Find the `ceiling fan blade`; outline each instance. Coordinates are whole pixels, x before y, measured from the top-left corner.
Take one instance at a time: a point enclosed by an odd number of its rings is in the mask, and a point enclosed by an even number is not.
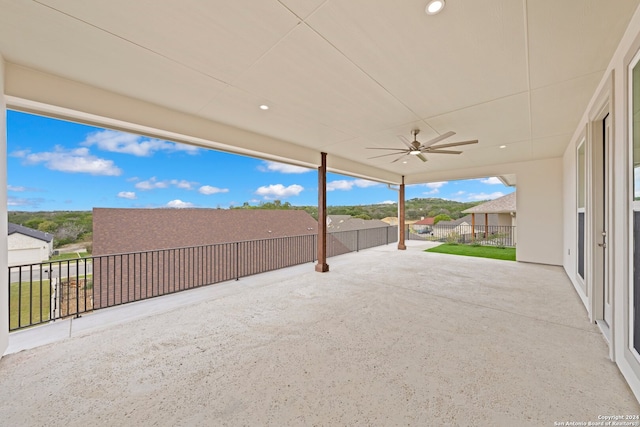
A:
[[[396,152],[397,153],[391,153],[375,156],[367,158],[368,159],[373,159],[383,157],[395,155],[396,155],[400,154]],[[403,153],[404,156],[407,153]]]
[[[456,134],[454,133],[456,132],[450,131],[428,141],[423,144],[422,145],[423,148],[427,148],[438,142],[439,142]]]
[[[440,149],[429,150],[429,149],[424,151],[425,153],[429,153],[446,154],[461,154],[462,152],[463,151],[447,150],[438,150]]]
[[[478,143],[478,140],[468,140],[470,141],[454,142],[455,143],[439,144],[441,145],[431,147],[431,148],[436,149],[451,147],[474,144]]]
[[[401,159],[405,156],[409,154],[410,153],[405,153],[403,154],[391,162],[392,163],[394,163],[400,160]]]
[[[398,135],[398,138],[404,143],[407,148],[412,149],[411,142],[406,137],[402,135]]]
[[[388,148],[370,147],[365,147],[365,149],[369,149],[386,150],[391,150],[402,151],[406,151],[405,149],[401,148]]]
[[[420,154],[416,156],[418,158],[424,162],[426,162],[428,159],[421,154]]]

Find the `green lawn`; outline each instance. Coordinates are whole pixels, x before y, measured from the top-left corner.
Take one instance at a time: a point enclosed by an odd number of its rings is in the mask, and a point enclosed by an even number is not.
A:
[[[51,256],[49,261],[58,261],[62,260],[79,259],[78,254],[74,252],[75,253],[65,253],[53,256]],[[92,255],[86,252],[81,252],[80,254],[81,258],[89,257]]]
[[[490,246],[476,246],[456,244],[443,244],[424,251],[426,252],[432,252],[458,255],[479,257],[513,261],[516,261],[516,253],[515,248],[501,248]]]
[[[32,324],[36,324],[50,320],[51,290],[50,283],[48,279],[39,281],[39,280],[32,283],[24,282],[20,284],[16,282],[10,284],[10,330],[18,328],[19,326],[24,327]],[[87,274],[86,279],[89,284],[87,289],[91,289],[92,283],[92,274]],[[83,304],[81,302],[80,306],[82,311]],[[85,278],[84,274],[81,278]]]
[[[18,328],[19,323],[18,315],[20,317],[20,324],[22,326],[49,320],[50,316],[50,303],[51,301],[49,280],[43,280],[40,288],[40,282],[34,282],[32,286],[27,282],[10,284],[10,329]],[[19,308],[19,301],[21,302]]]

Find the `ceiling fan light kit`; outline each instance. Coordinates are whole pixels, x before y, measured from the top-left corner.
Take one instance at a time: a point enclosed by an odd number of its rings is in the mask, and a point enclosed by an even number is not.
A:
[[[461,154],[463,151],[451,150],[444,150],[443,148],[474,144],[478,143],[478,140],[473,140],[434,145],[456,134],[452,130],[421,144],[417,139],[420,129],[415,129],[412,131],[413,141],[409,141],[406,137],[399,135],[398,137],[407,148],[393,148],[367,147],[367,149],[388,150],[395,151],[392,153],[379,155],[379,156],[370,157],[369,159],[396,155],[400,155],[390,163],[396,162],[407,155],[411,155],[415,156],[425,163],[428,159],[422,154]]]

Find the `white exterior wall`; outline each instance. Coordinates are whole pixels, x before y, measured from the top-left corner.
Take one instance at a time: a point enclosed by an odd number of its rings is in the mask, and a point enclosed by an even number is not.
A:
[[[562,180],[562,159],[557,158],[532,162],[523,163],[517,173],[517,189],[518,243],[516,247],[517,260],[521,261],[557,265],[562,265],[562,235],[563,189],[559,184]]]
[[[0,207],[2,208],[0,214],[0,229],[6,233],[8,228],[7,205],[7,167],[6,154],[7,150],[6,137],[7,133],[6,128],[6,107],[4,91],[4,59],[0,54],[0,165],[2,165],[2,171],[0,174]],[[9,328],[7,310],[9,305],[8,296],[8,274],[0,274],[0,358],[8,346]],[[7,263],[8,255],[6,239],[0,239],[0,271],[6,272],[8,267]]]
[[[8,265],[11,266],[26,264],[37,263],[48,260],[52,252],[52,242],[48,242],[18,233],[9,234],[7,241],[8,247]]]
[[[636,396],[640,401],[640,361],[630,352],[630,322],[633,315],[629,297],[633,283],[631,258],[632,254],[632,226],[630,214],[631,204],[631,169],[629,123],[628,68],[632,58],[640,49],[640,7],[635,13],[603,77],[574,133],[573,137],[564,154],[562,179],[564,192],[563,237],[564,243],[563,266],[585,306],[590,318],[594,319],[594,289],[593,280],[586,276],[583,284],[577,273],[577,147],[585,137],[590,140],[589,127],[595,113],[608,98],[611,111],[613,136],[611,142],[610,160],[611,174],[609,205],[609,226],[607,240],[609,255],[609,280],[613,287],[613,317],[608,340],[611,358],[618,366]],[[590,271],[587,264],[593,261],[588,255],[595,245],[599,236],[584,236],[593,239],[586,242],[585,275]],[[587,177],[587,198],[596,197]],[[587,176],[591,172],[587,165]]]
[[[512,226],[512,216],[509,214],[500,213],[502,214],[497,214],[497,225],[500,226]]]

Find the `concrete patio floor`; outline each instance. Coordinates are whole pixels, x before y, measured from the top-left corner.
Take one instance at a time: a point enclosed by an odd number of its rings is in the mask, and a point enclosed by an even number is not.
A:
[[[184,426],[201,425],[404,425],[553,426],[555,422],[595,422],[602,415],[640,414],[640,407],[615,365],[608,359],[606,345],[597,327],[591,323],[562,268],[421,252],[428,244],[410,241],[408,251],[397,251],[394,244],[329,259],[331,272],[319,275],[309,264],[112,309],[11,335],[10,353],[36,345],[42,339],[54,342],[4,356],[0,362],[0,425],[15,426],[158,425]]]

